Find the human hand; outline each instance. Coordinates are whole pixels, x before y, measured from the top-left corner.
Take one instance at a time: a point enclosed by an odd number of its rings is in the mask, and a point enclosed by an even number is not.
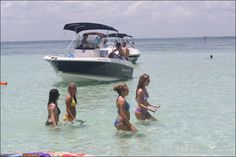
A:
[[[157,110],[157,108],[152,108],[151,110],[154,114]]]
[[[155,108],[160,108],[160,104],[156,104],[158,105],[150,105]]]
[[[151,106],[148,106],[148,110],[154,113],[157,111],[157,108],[153,106],[149,105]]]
[[[54,128],[55,129],[59,129],[60,128],[57,124]]]
[[[130,131],[136,132],[138,130],[132,125],[130,129],[132,130]]]
[[[86,122],[86,121],[78,119],[74,120],[77,122],[81,122],[79,123],[82,124],[85,122]]]

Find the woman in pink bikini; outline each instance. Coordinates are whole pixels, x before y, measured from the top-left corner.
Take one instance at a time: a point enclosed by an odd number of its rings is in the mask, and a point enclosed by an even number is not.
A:
[[[149,75],[145,74],[144,74],[140,76],[136,91],[136,100],[138,104],[137,109],[136,107],[135,115],[138,120],[144,120],[148,119],[153,120],[157,120],[147,111],[156,112],[160,105],[156,106],[157,105],[151,105],[147,100],[149,97],[149,95],[146,89],[146,86],[148,86],[150,82],[150,78]]]

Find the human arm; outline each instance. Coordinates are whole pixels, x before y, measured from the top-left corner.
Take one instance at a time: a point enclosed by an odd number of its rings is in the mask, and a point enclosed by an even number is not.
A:
[[[119,49],[116,49],[118,48],[114,49],[111,53],[113,53]]]
[[[56,107],[55,104],[50,104],[49,109],[50,117],[52,124],[52,125],[54,128],[58,125],[57,124],[55,117],[56,116],[55,111]]]
[[[156,108],[160,108],[160,104],[156,104],[159,106],[149,104],[149,106]]]
[[[138,104],[140,107],[153,112],[156,112],[158,110],[155,108],[148,108],[148,106],[153,106],[151,105],[150,105],[148,101],[146,100],[144,100],[144,93],[143,89],[140,88],[137,92],[137,100]]]
[[[157,110],[157,108],[153,107],[155,108],[151,108],[147,107],[152,105],[149,105],[139,104],[139,106],[142,108],[146,108],[144,109],[148,110],[152,112],[156,112]]]
[[[114,49],[113,51],[109,53],[108,58],[115,58],[116,56],[120,57],[119,53],[117,54],[114,52],[118,50],[119,49]]]
[[[128,61],[129,59],[129,53],[130,55],[129,50],[126,46],[126,52],[125,56]]]

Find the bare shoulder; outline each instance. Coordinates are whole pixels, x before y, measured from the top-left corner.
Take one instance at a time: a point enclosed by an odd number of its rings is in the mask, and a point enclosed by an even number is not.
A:
[[[71,97],[68,93],[65,98],[66,101],[68,101],[72,98]]]
[[[121,96],[119,96],[118,99],[118,103],[119,105],[123,105],[125,103],[125,99]]]
[[[53,103],[50,103],[49,105],[49,109],[53,109],[57,106]]]

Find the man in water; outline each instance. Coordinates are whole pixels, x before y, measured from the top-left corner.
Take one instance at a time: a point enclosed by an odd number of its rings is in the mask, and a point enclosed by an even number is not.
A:
[[[213,59],[213,55],[211,53],[210,58],[211,59]]]

